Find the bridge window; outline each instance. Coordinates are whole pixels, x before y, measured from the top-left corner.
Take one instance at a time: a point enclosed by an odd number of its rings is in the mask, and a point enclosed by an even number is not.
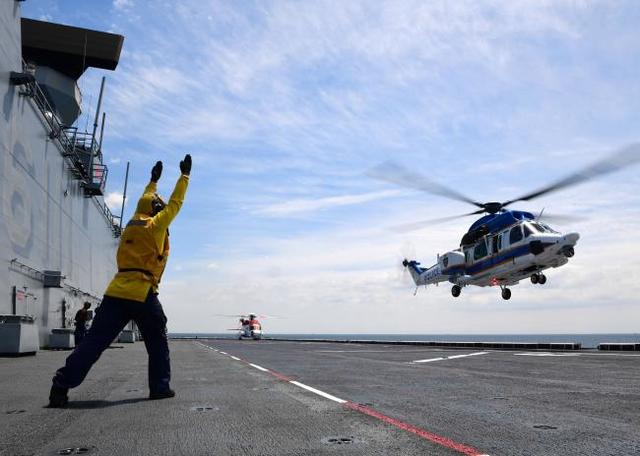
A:
[[[523,239],[523,235],[522,233],[521,226],[519,225],[514,227],[513,227],[510,232],[510,244],[513,244]]]
[[[474,260],[478,260],[486,256],[487,254],[487,247],[485,239],[484,238],[475,246],[474,251]]]

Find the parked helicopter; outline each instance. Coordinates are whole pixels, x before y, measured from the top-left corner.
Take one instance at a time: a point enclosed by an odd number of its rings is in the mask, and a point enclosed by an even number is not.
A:
[[[575,246],[580,237],[577,232],[563,234],[553,229],[541,220],[553,220],[552,216],[534,215],[529,212],[505,209],[511,204],[521,201],[529,201],[552,192],[576,185],[599,176],[613,172],[640,161],[640,144],[636,143],[620,149],[606,158],[537,190],[507,201],[481,203],[393,162],[386,162],[370,170],[368,174],[377,179],[474,205],[480,209],[466,214],[424,221],[401,226],[402,230],[409,231],[429,225],[472,215],[487,214],[473,223],[460,242],[460,247],[437,257],[436,265],[424,269],[417,260],[404,259],[401,264],[408,269],[416,286],[449,282],[453,284],[451,290],[453,297],[459,297],[463,287],[471,285],[482,286],[500,286],[503,300],[511,299],[510,287],[529,277],[533,284],[545,285],[547,278],[543,271],[565,265],[575,253]],[[554,217],[559,220],[567,217]]]
[[[258,315],[252,313],[245,315],[221,315],[219,316],[232,317],[239,317],[239,327],[228,329],[230,331],[238,331],[238,340],[247,339],[260,340],[263,336],[262,326],[259,320],[257,319]],[[267,316],[260,316],[261,318]]]

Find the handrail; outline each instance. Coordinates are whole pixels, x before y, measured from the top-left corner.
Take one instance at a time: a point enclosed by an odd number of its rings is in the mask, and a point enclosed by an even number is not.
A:
[[[77,127],[66,126],[62,124],[38,83],[34,80],[26,85],[27,89],[19,93],[30,97],[40,112],[50,131],[48,137],[60,146],[64,160],[68,161],[85,186],[98,187],[100,191],[104,190],[108,170],[106,165],[102,163],[102,152],[98,147],[97,142],[93,141],[92,135],[87,132],[78,132]],[[99,200],[96,195],[89,195],[98,205],[114,236],[119,237],[120,231],[116,222],[117,217],[113,215],[104,202]],[[91,160],[85,163],[87,157],[93,156],[99,157],[99,162],[93,163],[93,168],[101,169],[99,173],[94,173],[95,169],[87,169]],[[23,60],[23,71],[29,71],[27,63]],[[97,183],[95,177],[100,177]]]

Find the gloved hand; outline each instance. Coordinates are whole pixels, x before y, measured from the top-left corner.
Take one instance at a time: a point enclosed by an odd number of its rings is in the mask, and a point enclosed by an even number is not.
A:
[[[160,178],[162,173],[163,167],[162,161],[157,161],[151,171],[151,181],[157,183]]]
[[[189,176],[190,174],[191,169],[192,165],[192,160],[190,154],[186,154],[184,160],[180,161],[180,170],[183,175]]]

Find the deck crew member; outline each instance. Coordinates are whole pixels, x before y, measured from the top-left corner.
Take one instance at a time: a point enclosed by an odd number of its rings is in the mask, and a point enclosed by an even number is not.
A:
[[[158,161],[151,171],[151,179],[137,205],[136,212],[123,231],[117,254],[118,271],[105,292],[101,305],[97,308],[92,327],[82,342],[67,358],[65,366],[59,369],[54,376],[49,399],[49,407],[64,407],[68,401],[67,390],[78,386],[84,379],[92,366],[130,320],[134,321],[142,334],[149,358],[148,375],[150,399],[172,398],[175,394],[170,387],[170,363],[166,324],[167,320],[157,296],[158,288],[169,254],[169,226],[181,208],[188,184],[192,162],[189,154],[180,163],[181,175],[167,204],[156,194],[157,184],[162,172],[162,162]]]
[[[87,328],[87,321],[91,320],[91,316],[89,312],[89,308],[91,307],[91,303],[87,301],[84,304],[82,309],[78,310],[75,316],[75,329],[74,333],[75,345],[78,346],[81,342],[86,334]]]

